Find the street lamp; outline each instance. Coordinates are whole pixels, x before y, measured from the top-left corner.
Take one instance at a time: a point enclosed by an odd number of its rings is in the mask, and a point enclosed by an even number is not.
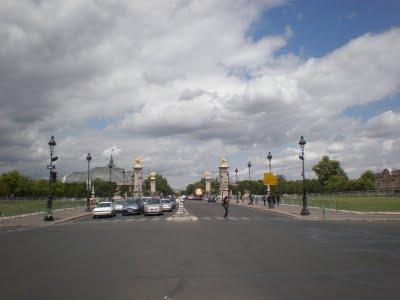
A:
[[[301,154],[299,157],[300,160],[302,160],[302,170],[303,188],[303,207],[301,211],[301,215],[310,215],[310,212],[307,205],[307,198],[305,186],[305,177],[304,154],[304,146],[306,145],[306,141],[304,139],[302,135],[299,143],[301,150]]]
[[[90,194],[91,190],[90,185],[90,162],[92,159],[92,158],[89,152],[86,158],[88,164],[87,179],[87,206],[85,211],[89,212],[90,210],[91,212],[90,203]]]
[[[235,179],[237,185],[238,182],[238,170],[236,167],[234,171],[235,172],[235,176],[236,178]]]
[[[250,161],[249,160],[247,167],[248,165],[248,180],[250,183],[250,172],[251,166],[252,166]]]
[[[55,182],[57,178],[57,173],[55,170],[55,166],[52,164],[59,158],[57,157],[53,157],[54,149],[56,145],[56,142],[53,135],[51,138],[49,142],[48,143],[50,150],[50,163],[46,166],[49,171],[49,193],[44,221],[54,221],[54,218],[52,214],[52,210],[53,190],[53,182]]]
[[[237,166],[234,171],[235,172],[235,176],[236,190],[237,191],[236,196],[236,203],[239,203],[239,196],[238,192],[239,194],[238,179],[238,171]]]
[[[269,162],[269,171],[271,174],[271,163],[272,157],[271,152],[269,152],[267,158]]]
[[[109,171],[109,175],[110,191],[110,195],[109,199],[111,202],[112,197],[111,193],[112,194],[111,182],[111,178],[113,165],[113,158],[111,153],[110,160],[108,165]]]
[[[230,198],[229,188],[230,176],[229,171],[227,172],[228,186],[227,188],[228,192],[228,198]]]
[[[126,172],[124,168],[122,171],[123,179],[123,183],[122,181],[123,185],[122,183],[123,190],[125,190],[124,186],[125,174]],[[125,198],[125,192],[123,192],[123,196],[124,194],[123,198]]]

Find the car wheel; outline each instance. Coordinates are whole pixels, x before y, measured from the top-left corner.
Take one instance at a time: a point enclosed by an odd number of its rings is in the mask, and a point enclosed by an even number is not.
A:
[[[93,215],[93,219],[97,219],[97,216],[95,215]]]

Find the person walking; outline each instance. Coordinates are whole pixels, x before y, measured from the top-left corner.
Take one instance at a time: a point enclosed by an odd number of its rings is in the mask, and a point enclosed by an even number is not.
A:
[[[276,200],[278,207],[280,204],[280,196],[278,193],[276,196]]]
[[[224,218],[227,218],[228,214],[229,205],[229,201],[227,196],[226,195],[223,199],[222,206],[224,207],[225,211]]]
[[[265,194],[264,193],[262,200],[263,198],[264,206],[266,206],[266,198],[267,198]]]

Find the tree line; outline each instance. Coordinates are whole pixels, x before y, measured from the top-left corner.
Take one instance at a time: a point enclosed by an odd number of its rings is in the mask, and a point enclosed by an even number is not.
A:
[[[45,197],[49,195],[49,179],[33,179],[24,175],[17,171],[10,171],[0,175],[0,197]],[[87,190],[86,183],[64,183],[58,180],[54,184],[54,196],[59,197],[83,198],[87,197]],[[115,182],[110,182],[99,179],[94,179],[92,183],[94,187],[95,195],[98,197],[108,197],[116,192],[117,187]],[[157,192],[161,194],[168,195],[173,194],[173,190],[169,185],[167,180],[157,173],[156,178],[156,182]],[[143,184],[143,195],[150,195],[150,179],[147,178]],[[126,192],[128,196],[132,196],[128,186],[124,186],[119,189],[123,196]]]
[[[316,175],[317,179],[305,179],[305,186],[308,193],[328,193],[337,192],[360,191],[365,191],[374,189],[374,175],[372,171],[366,170],[358,179],[350,179],[342,168],[339,161],[335,160],[331,160],[328,156],[323,156],[321,160],[312,168]],[[253,194],[266,194],[266,187],[262,180],[243,180],[236,182],[230,182],[230,189],[235,196],[239,191],[242,195],[246,190]],[[271,188],[272,193],[289,194],[297,194],[302,193],[303,184],[301,179],[297,180],[288,180],[282,175],[278,175],[278,185]],[[201,188],[205,191],[205,181],[203,177],[201,180],[193,183],[186,186],[185,195],[194,194],[196,188]],[[219,194],[219,183],[217,178],[211,180],[211,192],[215,194]]]

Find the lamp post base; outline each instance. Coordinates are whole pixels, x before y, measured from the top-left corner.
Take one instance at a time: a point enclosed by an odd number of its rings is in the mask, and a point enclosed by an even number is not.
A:
[[[305,216],[306,215],[310,215],[310,212],[308,208],[307,207],[303,207],[301,211],[301,215]]]
[[[46,214],[44,218],[44,221],[54,221],[54,217],[52,215],[48,215]]]

